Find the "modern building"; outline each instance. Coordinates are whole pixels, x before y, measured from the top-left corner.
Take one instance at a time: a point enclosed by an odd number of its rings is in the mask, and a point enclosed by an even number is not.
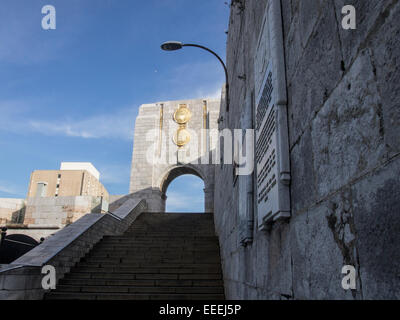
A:
[[[79,196],[92,196],[108,198],[109,194],[99,180],[100,176],[99,172],[91,163],[85,162],[62,162],[59,170],[35,170],[31,175],[28,193],[28,197],[56,197]]]
[[[0,226],[6,226],[8,229],[7,234],[22,234],[27,235],[37,240],[53,234],[62,228],[74,222],[87,213],[104,213],[108,211],[110,197],[108,192],[100,181],[100,173],[90,162],[62,162],[59,170],[36,170],[32,172],[29,185],[26,199],[0,199]]]

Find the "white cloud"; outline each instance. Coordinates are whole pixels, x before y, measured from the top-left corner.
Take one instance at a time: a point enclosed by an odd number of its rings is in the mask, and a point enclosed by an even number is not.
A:
[[[0,181],[0,192],[9,195],[14,195],[14,196],[18,195],[22,195],[23,193],[24,192],[20,192],[17,187],[4,181]]]
[[[0,186],[0,192],[3,192],[9,194],[13,194],[15,193],[14,189],[11,188],[7,186],[1,185]]]
[[[194,96],[205,98],[209,98],[213,99],[217,98],[221,98],[221,96],[222,86],[217,86],[217,88],[209,90],[199,89],[198,88],[196,95]]]
[[[169,192],[167,195],[167,211],[172,212],[200,212],[204,211],[204,194],[190,195],[185,195],[181,193],[177,192]]]
[[[10,132],[27,133],[39,133],[52,136],[59,136],[78,137],[87,139],[90,138],[113,138],[118,139],[131,140],[133,136],[134,126],[134,121],[138,110],[134,107],[116,110],[114,113],[94,115],[82,119],[67,117],[61,120],[44,120],[34,119],[29,113],[29,102],[15,100],[13,101],[0,101],[0,109],[2,116],[0,119],[0,130]]]
[[[136,116],[136,110],[132,108],[118,111],[112,114],[103,114],[90,117],[83,119],[68,119],[61,121],[50,121],[32,120],[27,123],[32,131],[41,133],[47,135],[60,135],[72,137],[89,138],[104,138],[133,139],[134,120]]]

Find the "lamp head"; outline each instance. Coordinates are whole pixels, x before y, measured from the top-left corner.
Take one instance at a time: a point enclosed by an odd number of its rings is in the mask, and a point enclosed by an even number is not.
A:
[[[177,50],[182,49],[183,45],[182,42],[174,41],[167,41],[161,45],[161,49],[167,51],[173,51]]]

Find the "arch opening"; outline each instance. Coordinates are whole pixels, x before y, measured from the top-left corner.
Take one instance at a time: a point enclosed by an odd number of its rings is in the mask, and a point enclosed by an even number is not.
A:
[[[189,199],[189,195],[197,195],[201,194],[202,198],[204,201],[204,208],[201,212],[209,213],[213,213],[213,185],[210,179],[210,174],[202,168],[189,164],[181,164],[183,165],[173,166],[164,171],[164,173],[160,175],[160,179],[157,184],[161,195],[161,211],[166,212],[167,189],[171,183],[177,178],[185,175],[194,176],[197,178],[199,178],[202,183],[202,190],[195,192],[190,192],[194,187],[193,182],[186,187],[187,188],[182,189],[190,194],[185,197]],[[197,183],[194,183],[198,188],[200,183],[198,180]],[[167,211],[171,210],[169,206]],[[192,210],[187,212],[193,212]],[[199,198],[196,199],[199,201]]]
[[[205,204],[204,181],[198,175],[190,174],[183,174],[173,178],[168,184],[165,191],[166,208],[165,212],[193,213],[205,213]]]

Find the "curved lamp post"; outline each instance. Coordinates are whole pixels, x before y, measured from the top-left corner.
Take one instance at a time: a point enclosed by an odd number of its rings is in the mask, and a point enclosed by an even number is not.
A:
[[[174,51],[182,49],[184,47],[196,47],[207,51],[214,55],[220,62],[222,65],[224,69],[226,81],[225,85],[226,87],[226,111],[229,111],[229,87],[228,74],[226,66],[222,59],[218,56],[215,52],[208,48],[200,45],[194,44],[183,44],[182,42],[174,41],[169,41],[167,42],[166,42],[161,45],[161,49],[167,51]]]

